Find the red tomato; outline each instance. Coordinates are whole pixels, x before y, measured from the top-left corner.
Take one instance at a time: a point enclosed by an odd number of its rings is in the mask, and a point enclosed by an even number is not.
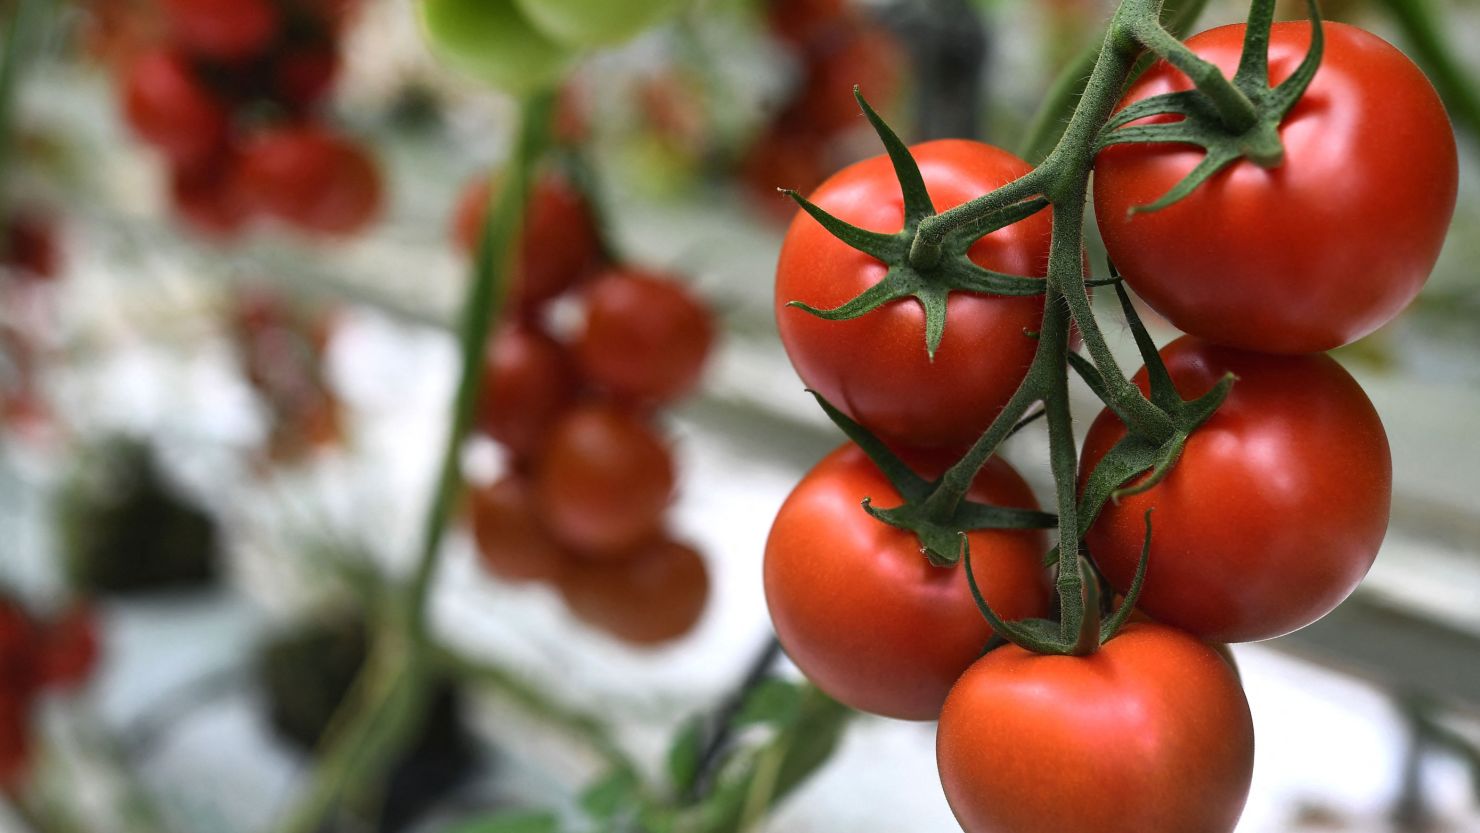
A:
[[[766,19],[773,34],[782,41],[800,45],[813,43],[833,32],[852,19],[843,0],[770,0],[765,5]]]
[[[1145,538],[1144,513],[1154,508],[1150,559],[1139,606],[1154,618],[1212,641],[1239,642],[1267,639],[1294,631],[1324,616],[1355,589],[1372,565],[1388,525],[1392,486],[1390,450],[1380,418],[1361,388],[1339,364],[1323,355],[1281,357],[1239,351],[1184,337],[1161,351],[1178,389],[1187,399],[1209,391],[1227,371],[1240,378],[1222,407],[1190,437],[1178,464],[1161,483],[1146,492],[1107,505],[1086,538],[1090,552],[1112,585],[1126,591],[1134,575]],[[1124,427],[1106,410],[1091,426],[1082,455],[1085,475],[1124,434]],[[1135,379],[1146,390],[1144,369]]]
[[[9,693],[28,699],[36,688],[36,649],[38,637],[37,625],[23,607],[10,599],[0,598],[0,694]]]
[[[167,50],[158,50],[144,54],[131,65],[124,82],[124,115],[131,129],[144,141],[154,146],[176,163],[187,165],[201,165],[216,156],[226,143],[229,121],[227,109],[200,81],[194,68],[181,54]]]
[[[177,216],[197,232],[205,236],[218,239],[228,239],[242,232],[251,219],[251,209],[232,162],[199,166],[175,166],[171,172],[170,191],[171,202]]]
[[[32,701],[7,691],[0,691],[0,792],[14,791],[22,786],[30,764],[32,743],[30,726]]]
[[[709,595],[708,571],[700,554],[689,546],[666,539],[659,539],[639,549],[627,560],[619,562],[598,562],[584,561],[573,563],[562,578],[559,586],[567,605],[578,618],[626,642],[642,646],[650,646],[672,641],[689,633],[702,617]]]
[[[822,309],[839,306],[884,278],[885,264],[838,241],[810,216],[799,212],[785,237],[778,266],[775,301],[781,339],[802,380],[844,412],[886,440],[909,446],[960,446],[974,441],[1012,396],[1026,374],[1038,342],[1028,334],[1040,327],[1043,298],[951,293],[945,334],[933,361],[927,356],[924,309],[913,299],[900,299],[852,321],[829,322],[786,304],[794,299]],[[987,193],[1031,170],[1027,164],[1008,152],[977,142],[944,139],[912,148],[938,212]],[[810,199],[844,221],[877,232],[898,232],[904,226],[900,188],[886,156],[878,156],[850,166],[826,181]],[[1051,232],[1050,215],[1042,213],[984,237],[970,249],[973,261],[987,268],[1019,275],[1045,275]]]
[[[57,239],[57,224],[54,218],[48,214],[28,209],[22,209],[11,214],[0,233],[4,235],[0,242],[0,265],[13,269],[25,277],[44,280],[54,278],[59,274],[61,262],[61,248]]]
[[[975,833],[1232,833],[1242,811],[1252,778],[1254,741],[1249,705],[1234,672],[1213,649],[1172,627],[1133,623],[1089,657],[1035,655],[1010,644],[988,654],[971,666],[952,690],[940,718],[937,739],[938,766],[946,796],[964,832]]]
[[[789,656],[819,688],[850,707],[898,719],[935,720],[952,684],[981,654],[993,632],[972,598],[964,569],[935,567],[926,560],[914,535],[871,518],[860,506],[866,497],[883,509],[902,502],[896,490],[859,448],[850,443],[834,451],[807,474],[780,509],[767,542],[764,566],[765,593],[775,629]],[[1008,619],[1045,616],[1050,598],[1047,577],[1040,565],[1047,538],[1041,531],[982,530],[969,533],[974,574],[987,600],[998,614]],[[1007,463],[993,459],[978,478],[970,494],[975,500],[1019,508],[1037,508],[1031,490]]]
[[[601,257],[601,244],[594,218],[583,196],[559,175],[547,174],[537,179],[530,193],[520,243],[513,298],[526,309],[536,307],[559,295],[586,276]],[[453,219],[452,234],[457,245],[470,255],[476,251],[491,199],[491,181],[485,177],[470,183],[459,199]]]
[[[486,487],[475,489],[471,492],[472,527],[482,565],[493,575],[510,582],[555,582],[560,578],[570,560],[565,551],[540,523],[535,513],[529,483],[517,475],[509,475]]]
[[[339,73],[339,54],[334,42],[325,40],[301,43],[287,47],[272,61],[273,91],[277,99],[295,108],[309,108],[327,97]]]
[[[1327,23],[1325,55],[1312,84],[1279,130],[1287,153],[1283,166],[1268,171],[1244,160],[1232,165],[1177,204],[1158,212],[1129,214],[1130,208],[1155,202],[1203,158],[1202,150],[1180,145],[1123,145],[1103,151],[1095,166],[1095,211],[1110,257],[1136,292],[1180,329],[1211,341],[1261,352],[1298,353],[1327,350],[1354,341],[1393,319],[1419,293],[1438,257],[1455,206],[1458,158],[1453,133],[1441,102],[1422,72],[1402,53],[1374,35],[1341,23]],[[1310,37],[1307,22],[1276,23],[1271,42],[1271,80],[1285,79],[1304,57]],[[1187,46],[1229,73],[1238,63],[1245,26],[1220,27],[1191,38]],[[1126,103],[1191,86],[1180,72],[1160,62],[1129,90]]]
[[[885,107],[900,95],[906,58],[897,40],[886,30],[881,27],[858,23],[848,27],[822,51],[807,56],[806,76],[797,101],[788,109],[813,129],[824,134],[830,134],[853,128],[867,128],[868,124],[852,94],[857,86],[875,107]]]
[[[165,14],[176,40],[188,50],[204,57],[226,61],[233,61],[251,58],[265,52],[279,32],[281,20],[276,5],[270,0],[163,0]]]
[[[100,643],[97,618],[91,607],[85,604],[78,604],[65,611],[60,617],[41,628],[37,672],[40,685],[67,690],[78,688],[91,677],[98,663],[100,652]]]
[[[538,510],[557,539],[586,556],[620,558],[659,531],[664,511],[671,499],[674,485],[674,469],[670,451],[661,437],[644,421],[623,410],[611,406],[587,405],[570,412],[555,425],[536,471],[536,498]]]
[[[517,458],[528,459],[536,455],[559,417],[573,404],[578,388],[567,351],[542,330],[532,325],[511,324],[500,328],[486,353],[483,386],[478,412],[478,425],[481,430],[508,448]]]
[[[350,235],[363,229],[374,220],[382,204],[382,188],[376,163],[359,144],[317,126],[286,127],[262,134],[245,147],[239,172],[254,208],[302,230],[327,235]]]
[[[754,203],[777,221],[790,222],[799,214],[794,202],[778,192],[777,187],[785,187],[805,193],[811,192],[827,178],[828,143],[826,138],[787,123],[772,126],[756,138],[740,162],[739,181],[752,196]]]
[[[707,306],[679,282],[659,275],[627,269],[609,272],[592,284],[585,296],[587,308],[585,328],[573,347],[580,370],[593,384],[624,399],[645,402],[670,402],[690,392],[700,379],[714,336],[714,319]]]

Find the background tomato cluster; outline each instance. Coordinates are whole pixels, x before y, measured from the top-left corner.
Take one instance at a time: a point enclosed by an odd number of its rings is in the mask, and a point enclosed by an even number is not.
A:
[[[455,341],[483,217],[507,166],[518,117],[516,97],[490,88],[499,66],[466,67],[430,45],[415,3],[289,0],[27,0],[43,28],[27,40],[0,168],[0,686],[0,830],[275,830],[311,786],[361,672],[396,659],[402,588],[421,540],[457,381]],[[489,388],[458,462],[464,485],[428,596],[434,646],[424,712],[384,771],[328,829],[452,830],[515,813],[542,833],[639,812],[658,821],[708,819],[706,830],[958,831],[940,786],[933,725],[858,714],[816,693],[789,658],[770,660],[764,551],[777,511],[794,526],[798,622],[828,626],[854,643],[834,678],[866,677],[895,700],[855,706],[928,719],[985,633],[959,570],[894,606],[861,606],[836,592],[862,552],[907,551],[911,542],[848,534],[863,496],[888,506],[892,488],[841,441],[798,379],[778,336],[773,278],[794,207],[776,187],[807,189],[879,148],[850,95],[855,83],[911,142],[967,137],[1018,151],[1053,77],[1097,37],[1111,4],[1094,0],[731,0],[638,4],[488,0],[519,34],[521,65],[560,77],[554,144],[533,181],[506,305],[480,367]],[[1404,316],[1268,387],[1307,426],[1317,387],[1361,385],[1392,446],[1393,525],[1365,586],[1321,624],[1234,651],[1259,738],[1244,832],[1471,828],[1478,817],[1468,764],[1477,735],[1480,453],[1470,437],[1477,408],[1475,125],[1464,45],[1480,21],[1463,2],[1360,0],[1323,6],[1330,15],[1381,33],[1435,77],[1459,138],[1459,207],[1433,277]],[[980,428],[943,419],[976,408],[923,400],[910,384],[923,364],[904,362],[883,372],[807,383],[861,413],[927,412],[942,420],[931,446],[952,446]],[[1039,532],[973,535],[979,579],[1013,616],[1049,611]],[[1027,429],[984,474],[973,493],[1022,508],[1052,506],[1041,431]],[[1154,309],[1141,310],[1178,377],[1195,389],[1218,356],[1189,346]],[[965,326],[947,334],[937,365],[1023,346]],[[1025,224],[1022,262],[984,245],[980,262],[1036,275],[1047,217]],[[1360,227],[1348,286],[1368,278],[1363,262],[1399,254],[1382,224]],[[963,297],[952,306],[1019,331],[1038,321],[1034,300],[989,307]],[[1329,538],[1338,508],[1317,505],[1283,543],[1299,548]],[[1075,384],[1080,437],[1113,438],[1093,396]],[[924,658],[955,669],[901,693],[891,669]],[[845,357],[873,347],[839,323],[809,336]],[[987,189],[1026,163],[996,157],[967,160]],[[938,59],[968,44],[981,64],[945,84]],[[976,114],[971,136],[944,135],[930,111]],[[1439,38],[1416,37],[1401,10],[1431,6]],[[848,192],[835,205],[898,211],[889,194]],[[1237,549],[1258,527],[1255,506],[1219,533]],[[1247,6],[1218,0],[1197,28],[1236,21]],[[1127,330],[1106,325],[1125,368],[1142,364]],[[1279,616],[1218,601],[1268,637]],[[888,641],[900,620],[952,638]],[[937,448],[910,457],[925,472],[949,457]],[[1085,258],[1100,273],[1105,249],[1094,229]],[[1095,289],[1103,321],[1117,316],[1112,290]],[[734,694],[756,667],[768,669],[742,704]],[[870,401],[861,385],[881,380],[901,387]],[[944,141],[930,165],[967,163]],[[1140,512],[1126,504],[1125,538],[1142,531]],[[786,498],[808,472],[807,507]],[[1296,215],[1277,226],[1301,239]],[[997,394],[973,383],[959,397]],[[18,0],[0,0],[6,27]]]

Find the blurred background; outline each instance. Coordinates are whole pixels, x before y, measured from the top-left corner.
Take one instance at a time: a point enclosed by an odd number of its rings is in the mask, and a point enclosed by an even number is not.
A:
[[[759,567],[770,518],[802,473],[841,440],[796,379],[773,331],[770,280],[791,206],[775,188],[809,189],[843,164],[879,152],[849,93],[856,83],[909,139],[969,135],[1026,153],[1046,134],[1034,120],[1056,76],[1078,73],[1113,4],[1099,0],[697,0],[624,44],[564,60],[552,162],[538,175],[519,256],[523,295],[513,300],[521,342],[491,346],[485,375],[534,403],[523,420],[486,401],[458,465],[471,490],[455,507],[428,593],[431,632],[414,708],[391,709],[358,748],[343,739],[346,716],[403,656],[387,638],[424,541],[459,372],[457,335],[488,178],[507,160],[516,130],[516,101],[443,66],[428,50],[413,0],[273,0],[266,24],[235,0],[0,0],[5,55],[0,84],[0,772],[0,831],[528,831],[628,829],[636,807],[712,813],[692,831],[956,831],[934,769],[934,726],[855,716],[821,702],[772,651]],[[1327,0],[1326,14],[1380,32],[1424,65],[1447,101],[1461,144],[1461,199],[1444,257],[1419,301],[1393,325],[1338,353],[1379,407],[1395,453],[1395,515],[1385,548],[1363,589],[1324,622],[1275,642],[1234,647],[1254,711],[1259,750],[1244,831],[1480,831],[1480,283],[1479,6],[1469,0]],[[640,565],[586,564],[549,576],[519,557],[547,545],[532,518],[559,473],[529,468],[532,434],[579,434],[572,408],[601,442],[629,445],[634,492],[672,476],[675,498],[662,515],[663,542]],[[625,279],[671,299],[689,318],[686,383],[647,398],[636,425],[617,425],[624,384],[591,348],[605,288]],[[1028,431],[1007,452],[1042,491],[1046,442]],[[1212,1],[1195,28],[1239,20],[1246,4]],[[333,813],[316,802],[334,785],[351,785]],[[541,360],[572,379],[552,394]],[[1108,323],[1134,367],[1129,333]],[[1081,417],[1098,406],[1081,390]]]

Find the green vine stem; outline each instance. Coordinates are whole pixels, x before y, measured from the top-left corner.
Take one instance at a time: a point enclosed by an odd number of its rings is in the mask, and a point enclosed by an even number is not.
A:
[[[8,24],[3,47],[4,51],[0,58],[0,214],[4,210],[6,197],[14,124],[15,101],[23,62],[21,53],[35,41],[38,25],[41,0],[15,0]],[[4,246],[4,241],[0,239],[0,246]]]
[[[460,379],[416,568],[404,591],[403,608],[393,611],[392,625],[377,633],[366,666],[332,725],[305,794],[278,829],[283,833],[315,833],[344,797],[353,795],[380,778],[405,743],[424,712],[428,678],[436,669],[428,618],[429,598],[446,529],[461,490],[460,451],[471,424],[480,390],[484,347],[501,313],[507,292],[515,244],[535,167],[546,148],[555,95],[541,92],[525,101],[521,107],[520,132],[485,225],[465,303],[460,336]]]

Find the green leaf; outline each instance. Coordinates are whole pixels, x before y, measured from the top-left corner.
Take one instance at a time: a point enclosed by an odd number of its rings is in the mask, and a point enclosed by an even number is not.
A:
[[[495,816],[464,822],[447,829],[442,833],[559,833],[560,827],[557,817],[547,812],[515,811],[500,814]]]
[[[609,819],[641,802],[641,784],[635,773],[626,769],[618,769],[587,788],[580,797],[580,806],[594,819],[599,821]]]
[[[780,728],[794,724],[801,711],[806,693],[806,687],[799,683],[773,678],[758,684],[745,701],[733,721],[735,727],[742,728],[759,725],[767,725]]]
[[[681,792],[687,791],[697,777],[703,743],[704,720],[695,718],[688,721],[680,730],[670,746],[667,757],[667,768],[670,780],[676,791]]]

